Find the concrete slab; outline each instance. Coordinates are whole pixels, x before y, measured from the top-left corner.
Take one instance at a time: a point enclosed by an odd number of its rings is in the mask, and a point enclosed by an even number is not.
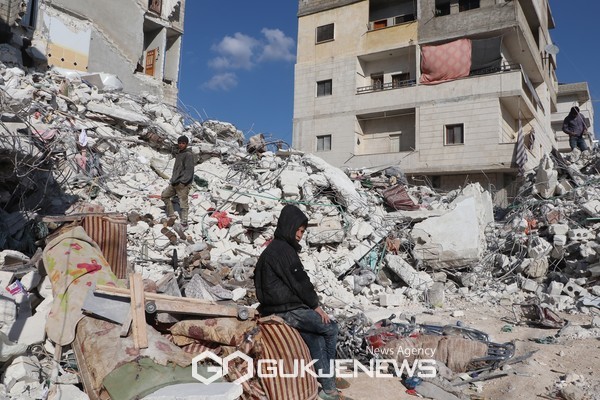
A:
[[[155,392],[144,397],[143,400],[234,400],[239,398],[243,392],[242,386],[237,384],[226,382],[221,383],[213,383],[208,385],[201,383],[190,383],[173,385],[162,388]]]

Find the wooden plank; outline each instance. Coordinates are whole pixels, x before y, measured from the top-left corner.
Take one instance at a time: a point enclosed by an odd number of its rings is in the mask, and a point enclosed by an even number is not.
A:
[[[169,300],[176,299],[197,305],[208,304],[217,304],[216,302],[208,300],[191,298],[187,298],[171,296],[168,295],[149,292],[144,292],[145,298],[147,300]],[[96,289],[96,293],[100,293],[124,297],[129,297],[130,293],[128,289],[123,288],[119,288],[112,286],[102,285],[98,285]]]
[[[135,273],[130,275],[131,305],[132,325],[133,329],[132,330],[135,347],[139,349],[148,347],[148,343],[146,327],[145,312],[143,282],[140,274]]]
[[[186,314],[206,316],[217,316],[238,317],[238,306],[218,304],[216,302],[202,299],[187,298],[171,296],[160,294],[145,292],[145,296],[146,300],[154,300],[158,312],[165,312]],[[118,296],[129,297],[129,291],[126,289],[103,285],[98,285],[95,292]],[[249,318],[253,318],[257,313],[255,309],[251,308],[247,308]]]
[[[184,298],[176,298],[172,300],[167,300],[163,299],[159,300],[155,300],[157,311],[179,314],[187,314],[207,316],[238,317],[238,307],[231,305],[207,304],[202,304],[200,307],[196,304],[191,304],[181,300]],[[249,314],[249,318],[251,318],[256,314],[256,310],[251,308],[247,308]]]

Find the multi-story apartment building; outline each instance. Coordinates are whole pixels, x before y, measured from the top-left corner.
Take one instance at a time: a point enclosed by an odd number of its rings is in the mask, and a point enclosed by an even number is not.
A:
[[[25,26],[29,26],[33,30],[32,46],[48,65],[88,72],[103,72],[117,75],[123,83],[125,92],[136,94],[147,92],[158,96],[168,103],[177,104],[177,96],[181,46],[183,31],[185,0],[55,0],[51,1],[29,0],[26,13],[20,22]]]
[[[590,135],[586,137],[586,141],[589,147],[595,146],[595,140],[593,136],[594,118],[594,109],[587,82],[579,82],[581,83],[559,84],[557,98],[557,112],[552,114],[552,128],[556,136],[557,147],[559,151],[564,152],[571,151],[569,143],[569,136],[561,131],[564,118],[569,114],[571,107],[578,106],[589,129]]]
[[[523,143],[527,160],[518,159],[526,171],[536,166],[542,156],[557,145],[551,125],[551,114],[557,110],[556,52],[548,30],[555,28],[548,0],[299,0],[298,45],[295,80],[293,147],[315,153],[335,166],[378,168],[398,164],[409,177],[427,177],[435,187],[452,188],[472,180],[498,189],[510,185],[517,175],[517,142]],[[517,140],[521,130],[524,140]]]

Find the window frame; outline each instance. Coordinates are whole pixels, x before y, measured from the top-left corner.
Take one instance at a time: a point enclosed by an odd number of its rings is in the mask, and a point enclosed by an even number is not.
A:
[[[321,25],[322,26],[317,26],[315,32],[315,44],[325,43],[327,42],[334,41],[335,39],[335,26],[334,22],[329,24]],[[328,32],[324,29],[329,27],[331,27],[331,37],[323,38],[319,41],[319,35],[320,31],[318,30]]]
[[[316,90],[316,97],[324,97],[331,96],[333,93],[333,87],[332,83],[333,83],[332,79],[327,79],[325,80],[317,81]],[[319,85],[323,85],[322,87],[324,88],[323,92],[321,95],[319,89],[321,86]],[[329,89],[327,92],[327,83],[329,83]]]
[[[372,86],[374,91],[378,91],[383,90],[384,86],[384,79],[385,77],[383,72],[377,72],[379,73],[374,73],[370,75],[371,82],[371,86]]]
[[[331,151],[332,147],[332,137],[331,133],[326,135],[317,135],[316,138],[316,152],[320,152]],[[320,143],[321,141],[321,145],[320,147]]]
[[[444,127],[444,145],[449,146],[460,145],[464,145],[465,141],[465,134],[464,123],[457,123],[453,124],[446,124]],[[461,141],[456,143],[456,134],[454,130],[459,127],[461,128]],[[452,138],[452,141],[448,140]],[[452,135],[452,137],[449,136]]]
[[[402,84],[402,82],[406,82],[411,80],[410,72],[403,72],[405,73],[401,73],[393,74],[391,75],[392,81],[392,88],[397,88],[406,86],[410,86],[407,84]],[[405,79],[398,79],[400,78],[407,78]]]

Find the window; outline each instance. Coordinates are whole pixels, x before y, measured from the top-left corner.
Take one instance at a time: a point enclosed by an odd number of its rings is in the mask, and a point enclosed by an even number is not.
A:
[[[373,88],[373,90],[382,90],[383,86],[383,74],[379,73],[377,74],[372,74],[371,77],[371,81]]]
[[[479,8],[480,6],[480,0],[459,0],[459,12],[466,11]]]
[[[401,24],[407,22],[414,21],[415,19],[415,14],[403,14],[405,15],[396,16],[394,19],[394,24],[396,25]]]
[[[326,96],[332,95],[332,80],[331,79],[317,82],[317,97]]]
[[[410,78],[410,73],[399,73],[401,74],[396,74],[392,75],[392,87],[395,88],[401,87],[410,85],[409,84]]]
[[[374,21],[373,24],[373,29],[378,30],[376,29],[381,29],[387,27],[387,19],[383,19],[385,20]]]
[[[464,144],[464,124],[455,124],[451,125],[446,125],[445,128],[446,133],[445,140],[445,144],[447,145],[460,144]]]
[[[317,151],[327,151],[331,150],[331,135],[325,135],[321,136],[317,136]]]
[[[332,23],[330,24],[317,27],[316,34],[316,43],[319,43],[334,40],[334,24]]]
[[[437,16],[450,15],[450,1],[448,0],[436,0],[435,9],[435,15]]]
[[[162,0],[149,0],[148,3],[148,7],[149,11],[155,12],[156,14],[161,15],[162,4]]]

